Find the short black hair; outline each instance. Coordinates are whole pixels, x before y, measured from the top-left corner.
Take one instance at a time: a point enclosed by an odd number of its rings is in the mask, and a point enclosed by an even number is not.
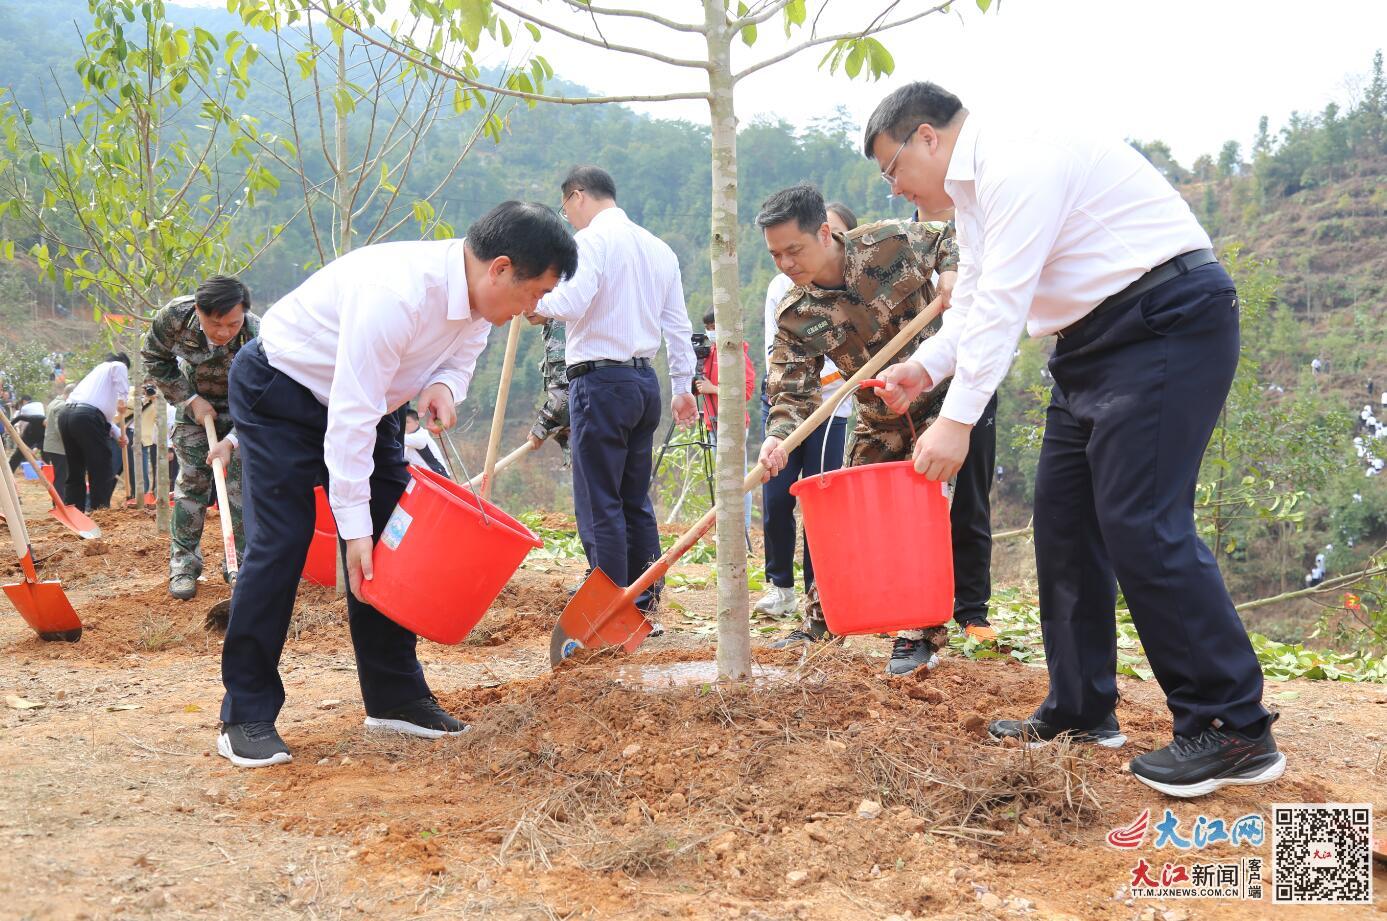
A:
[[[466,244],[477,258],[488,262],[503,255],[511,260],[518,281],[539,277],[552,268],[558,272],[560,280],[573,276],[578,266],[578,252],[576,243],[555,211],[544,204],[533,202],[524,203],[512,200],[501,203],[469,227],[466,234]]]
[[[561,185],[561,192],[565,198],[575,190],[584,190],[598,198],[615,201],[617,196],[614,180],[606,170],[593,165],[580,165],[572,168]]]
[[[118,362],[123,363],[128,369],[131,363],[128,355],[124,352],[108,353],[103,363],[108,362]]]
[[[858,220],[852,210],[845,204],[836,201],[826,204],[826,211],[837,215],[849,232],[858,226]]]
[[[702,321],[704,326],[709,326],[716,325],[715,320],[715,310],[711,307],[703,314]]]
[[[794,220],[802,232],[815,233],[827,220],[827,212],[823,197],[814,185],[801,183],[771,194],[762,204],[761,210],[756,217],[756,225],[762,230]]]
[[[221,275],[213,275],[204,280],[197,288],[194,295],[196,305],[199,310],[214,317],[223,317],[240,304],[247,313],[251,308],[251,298],[249,290],[238,278]]]
[[[412,408],[407,408],[405,414],[407,418],[413,419],[417,421],[419,418],[419,414],[417,410],[411,407]]]
[[[883,133],[897,142],[903,142],[922,124],[928,124],[937,129],[949,125],[963,108],[961,100],[950,92],[931,82],[913,82],[896,89],[879,104],[868,121],[864,134],[864,154],[869,160],[874,158],[874,144],[877,137]]]

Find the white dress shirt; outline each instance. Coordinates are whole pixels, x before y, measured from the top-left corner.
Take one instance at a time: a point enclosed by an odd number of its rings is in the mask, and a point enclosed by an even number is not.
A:
[[[118,403],[125,398],[130,388],[128,370],[123,362],[109,361],[98,365],[78,383],[68,401],[68,405],[84,404],[96,407],[108,421],[116,415]],[[111,430],[113,437],[119,438],[119,428],[111,423]]]
[[[580,253],[577,272],[540,301],[536,313],[566,323],[565,361],[570,365],[593,360],[625,361],[634,358],[652,358],[657,354],[662,331],[667,347],[673,393],[689,393],[696,362],[690,339],[692,329],[685,304],[678,260],[671,247],[630,220],[621,208],[611,207],[599,212],[588,226],[574,235]]]
[[[371,536],[372,530],[369,505],[376,427],[383,416],[414,399],[429,384],[444,383],[457,403],[465,399],[477,359],[493,326],[471,310],[467,289],[463,239],[375,244],[355,250],[329,263],[274,305],[261,322],[260,341],[270,364],[311,391],[328,410],[323,456],[330,476],[330,503],[343,539]]]
[[[955,377],[940,413],[956,421],[973,424],[1005,377],[1023,327],[1035,338],[1052,334],[1083,318],[1107,297],[1122,290],[1152,268],[1180,254],[1212,246],[1209,238],[1179,194],[1142,155],[1123,142],[1076,137],[1050,130],[997,125],[968,114],[959,133],[946,174],[945,189],[954,202],[960,257],[959,278],[940,333],[926,340],[912,357],[926,368],[935,386],[951,375]]]
[[[778,306],[785,295],[795,284],[786,274],[778,273],[768,285],[765,307],[765,326],[766,370],[770,370],[769,357],[778,327]],[[824,384],[821,389],[821,397],[826,403],[840,390],[845,381],[837,367],[825,354],[821,374],[821,380],[832,379],[830,383]],[[851,400],[844,400],[835,410],[833,416],[839,418],[847,418],[852,412]]]

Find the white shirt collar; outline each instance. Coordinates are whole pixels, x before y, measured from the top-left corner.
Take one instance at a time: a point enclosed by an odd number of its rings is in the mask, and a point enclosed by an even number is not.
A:
[[[975,168],[978,123],[972,114],[967,114],[961,127],[954,146],[946,173],[946,181],[973,181],[975,177]]]
[[[480,319],[480,316],[474,313],[471,307],[466,275],[466,239],[458,240],[458,245],[450,250],[447,267],[448,287],[447,318],[451,320],[472,319]]]
[[[604,209],[596,214],[589,223],[588,227],[590,228],[603,221],[622,220],[628,220],[627,216],[623,209],[618,206],[614,206],[609,208]]]

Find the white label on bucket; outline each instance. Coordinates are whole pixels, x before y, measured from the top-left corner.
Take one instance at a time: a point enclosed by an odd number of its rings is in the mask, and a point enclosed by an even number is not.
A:
[[[412,517],[401,507],[397,506],[387,523],[381,538],[381,543],[391,550],[397,550],[412,522]]]
[[[405,494],[411,494],[415,487],[416,481],[412,476],[407,484],[405,490]]]

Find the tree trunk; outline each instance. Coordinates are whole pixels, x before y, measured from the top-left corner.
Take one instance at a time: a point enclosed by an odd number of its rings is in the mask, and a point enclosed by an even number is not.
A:
[[[338,234],[335,242],[335,256],[339,257],[351,251],[353,242],[352,219],[347,158],[348,151],[347,122],[345,112],[338,109],[334,123],[334,194],[335,226]],[[343,555],[340,551],[335,556],[335,590],[337,597],[345,597],[348,589],[347,572]],[[340,92],[349,92],[345,46],[339,42],[337,49],[337,87]]]
[[[717,348],[719,381],[717,435],[716,492],[717,498],[718,672],[723,678],[748,678],[751,670],[747,562],[742,483],[746,473],[743,323],[739,292],[737,241],[738,232],[736,126],[730,53],[732,37],[723,0],[704,0],[709,67],[712,164],[712,213],[710,249],[714,308],[718,337]]]

